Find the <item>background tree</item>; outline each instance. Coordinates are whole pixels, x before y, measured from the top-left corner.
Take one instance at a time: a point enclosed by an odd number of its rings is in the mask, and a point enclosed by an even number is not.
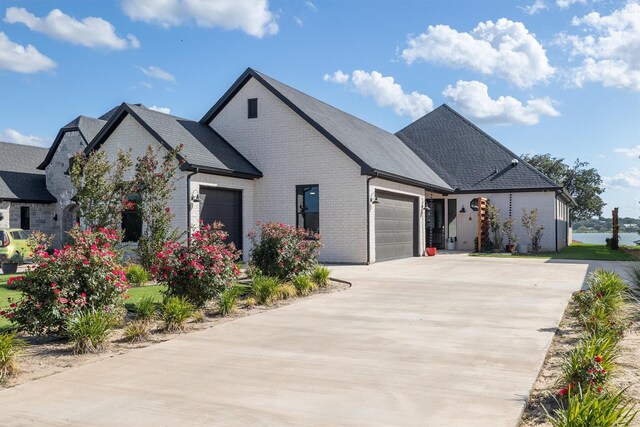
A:
[[[177,230],[171,228],[173,216],[169,207],[175,188],[175,175],[178,168],[177,157],[182,148],[181,144],[177,149],[167,152],[160,162],[159,151],[148,146],[145,155],[137,159],[134,182],[131,191],[138,195],[136,207],[144,224],[142,235],[138,242],[137,253],[141,264],[149,270],[156,262],[158,253],[162,250],[165,243],[177,239]]]
[[[588,168],[589,163],[576,160],[573,166],[566,164],[563,158],[553,158],[550,154],[532,155],[523,155],[522,158],[541,172],[566,189],[576,202],[579,207],[573,207],[571,211],[573,220],[585,220],[602,215],[603,208],[605,204],[600,196],[604,191],[601,177],[595,168]]]
[[[70,172],[70,178],[76,190],[75,198],[84,227],[93,229],[102,228],[119,229],[122,219],[123,206],[131,188],[131,183],[124,180],[125,173],[131,168],[132,164],[130,153],[120,150],[114,163],[109,162],[104,151],[95,151],[87,156],[82,153],[78,153],[72,157]]]

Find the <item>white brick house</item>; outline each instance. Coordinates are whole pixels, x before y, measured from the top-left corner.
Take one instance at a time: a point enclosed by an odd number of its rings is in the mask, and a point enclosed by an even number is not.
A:
[[[113,159],[120,148],[131,149],[134,158],[143,154],[149,144],[162,151],[184,144],[171,209],[175,216],[174,226],[182,230],[193,229],[201,221],[223,220],[234,242],[242,248],[246,260],[251,250],[247,235],[258,221],[277,221],[319,231],[325,246],[320,254],[323,262],[366,263],[407,256],[421,256],[426,245],[443,247],[446,239],[455,238],[458,249],[471,250],[478,217],[469,204],[477,197],[487,197],[500,208],[504,216],[513,215],[519,221],[521,208],[538,208],[540,224],[544,226],[543,250],[558,250],[570,242],[569,207],[572,201],[559,186],[533,169],[508,150],[471,125],[447,107],[441,107],[394,135],[339,110],[249,68],[199,122],[148,110],[140,105],[123,104],[99,119],[79,118],[63,129],[40,167],[46,171],[46,186],[57,202],[58,223],[51,227],[62,240],[68,218],[73,216],[73,189],[67,175],[68,159],[76,150],[103,150]],[[463,170],[471,160],[483,160],[496,179],[487,179],[483,186],[473,185],[486,170]],[[454,160],[437,163],[425,152],[443,152]],[[479,158],[489,150],[492,162]],[[462,146],[456,147],[456,136],[461,134]],[[517,228],[523,242],[527,240],[522,229]],[[512,167],[513,158],[521,163]]]

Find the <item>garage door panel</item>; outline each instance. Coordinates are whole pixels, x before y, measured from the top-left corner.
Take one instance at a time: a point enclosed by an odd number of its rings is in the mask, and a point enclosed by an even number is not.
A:
[[[200,193],[203,200],[200,214],[200,218],[204,224],[210,224],[216,221],[221,221],[224,225],[223,230],[229,234],[228,241],[234,243],[238,249],[242,249],[242,194],[240,191],[220,189],[205,189],[201,188]]]
[[[415,198],[393,194],[377,192],[378,204],[375,205],[375,241],[376,261],[407,257],[411,257],[415,255],[416,228],[416,211]]]

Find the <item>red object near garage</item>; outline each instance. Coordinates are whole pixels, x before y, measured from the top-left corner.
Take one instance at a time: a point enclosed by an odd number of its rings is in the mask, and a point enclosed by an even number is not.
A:
[[[427,247],[426,250],[427,256],[434,256],[436,255],[437,249],[434,247]]]

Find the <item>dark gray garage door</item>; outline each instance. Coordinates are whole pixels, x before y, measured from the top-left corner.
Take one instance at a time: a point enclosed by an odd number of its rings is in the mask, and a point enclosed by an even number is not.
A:
[[[228,241],[234,243],[238,249],[242,249],[242,191],[220,189],[200,188],[200,195],[203,200],[201,209],[200,218],[205,224],[210,224],[217,220],[224,224],[224,230],[229,234]]]
[[[379,203],[375,205],[375,247],[376,261],[380,261],[413,256],[417,255],[418,217],[416,198],[387,193],[375,192]]]

